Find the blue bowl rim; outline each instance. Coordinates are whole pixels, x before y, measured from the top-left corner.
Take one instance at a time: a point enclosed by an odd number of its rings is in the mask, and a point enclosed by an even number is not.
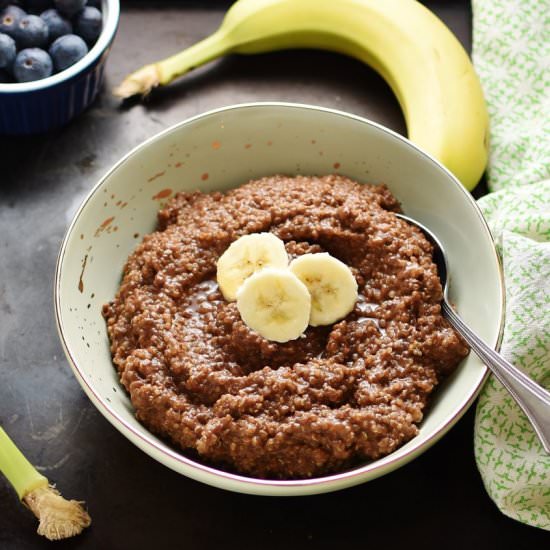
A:
[[[118,26],[120,10],[120,5],[119,0],[105,0],[108,7],[104,27],[100,36],[90,51],[79,61],[65,70],[46,78],[24,83],[0,83],[0,95],[4,93],[13,94],[32,92],[52,87],[70,79],[91,66],[97,61],[110,44],[116,32]]]

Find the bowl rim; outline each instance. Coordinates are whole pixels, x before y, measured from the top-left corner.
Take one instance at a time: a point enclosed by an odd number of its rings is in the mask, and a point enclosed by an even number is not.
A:
[[[436,159],[403,136],[379,123],[358,115],[335,109],[309,104],[272,101],[234,104],[206,111],[185,119],[148,138],[129,151],[102,176],[83,200],[67,229],[58,254],[53,285],[56,326],[66,357],[82,388],[106,419],[126,435],[122,429],[126,430],[141,443],[130,440],[144,451],[140,444],[149,445],[158,453],[182,465],[233,484],[230,490],[251,490],[255,487],[266,490],[270,488],[280,496],[283,489],[317,487],[319,493],[326,487],[342,481],[342,486],[333,489],[343,488],[354,484],[354,480],[371,474],[372,479],[395,469],[394,464],[404,465],[436,443],[465,413],[476,398],[490,373],[485,364],[479,381],[462,400],[454,412],[428,440],[405,451],[400,448],[380,459],[336,474],[308,479],[290,480],[261,479],[224,471],[188,458],[162,441],[152,437],[145,426],[146,434],[142,433],[125,421],[108,402],[103,399],[87,380],[70,351],[61,317],[61,273],[69,239],[85,207],[112,174],[130,158],[155,141],[170,133],[199,119],[239,109],[280,107],[294,109],[304,109],[334,115],[369,125],[389,134],[413,149],[427,161],[439,167],[461,191],[476,213],[492,246],[492,257],[499,275],[499,288],[501,313],[498,322],[498,331],[494,347],[498,352],[503,338],[505,311],[505,293],[503,268],[489,226],[475,200],[454,175]],[[241,488],[235,489],[234,483]],[[161,461],[166,466],[175,468]]]
[[[84,57],[71,66],[64,70],[45,78],[29,82],[17,83],[0,83],[0,94],[5,93],[14,93],[12,94],[31,92],[37,91],[51,87],[71,79],[73,77],[82,72],[97,61],[112,41],[116,32],[118,26],[120,11],[120,4],[119,0],[105,0],[108,6],[107,15],[104,26],[100,35],[96,42]]]

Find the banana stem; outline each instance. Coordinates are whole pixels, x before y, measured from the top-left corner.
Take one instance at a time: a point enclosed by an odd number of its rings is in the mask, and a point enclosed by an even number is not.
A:
[[[28,492],[48,485],[48,480],[34,468],[12,441],[2,427],[0,427],[0,469],[15,489],[21,501]]]
[[[167,84],[173,80],[191,70],[227,53],[230,47],[224,34],[220,30],[188,48],[174,55],[150,65],[145,66],[126,77],[124,81],[112,91],[115,95],[124,99],[138,94],[144,96],[148,94],[155,86]]]
[[[157,63],[160,76],[160,84],[166,84],[189,71],[214,59],[226,53],[228,49],[228,45],[225,39],[225,35],[218,30],[213,34],[207,37],[201,41],[182,51]]]
[[[39,473],[30,463],[0,426],[0,470],[12,485],[23,502],[34,514],[39,520],[38,534],[42,535],[51,540],[59,540],[77,535],[92,523],[90,517],[78,501],[64,499],[54,487],[50,485],[46,477]]]

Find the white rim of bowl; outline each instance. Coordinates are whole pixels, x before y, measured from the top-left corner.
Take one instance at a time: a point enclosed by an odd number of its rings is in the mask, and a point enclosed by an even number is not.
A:
[[[428,439],[423,444],[404,451],[402,447],[382,458],[343,472],[328,476],[297,480],[278,480],[254,478],[220,470],[195,461],[169,448],[167,443],[154,439],[132,427],[110,406],[88,382],[72,355],[65,337],[61,316],[60,289],[61,271],[69,239],[78,220],[87,204],[111,174],[130,158],[159,138],[199,119],[233,110],[268,107],[278,107],[316,111],[330,114],[357,121],[372,126],[389,134],[416,150],[419,154],[445,172],[449,178],[461,191],[474,209],[492,245],[492,256],[499,274],[499,290],[501,298],[501,313],[495,349],[499,351],[503,335],[505,307],[504,278],[501,262],[496,250],[490,229],[477,204],[471,195],[451,172],[432,156],[398,133],[380,124],[360,116],[338,110],[314,105],[284,102],[249,102],[215,109],[193,116],[166,129],[147,139],[124,156],[102,177],[85,198],[74,216],[67,230],[58,255],[54,281],[54,299],[56,323],[61,342],[71,367],[84,391],[92,401],[101,406],[99,410],[118,430],[122,427],[143,443],[149,445],[159,453],[188,467],[237,484],[244,488],[258,486],[275,489],[288,488],[329,486],[339,481],[348,482],[346,486],[352,485],[351,480],[364,476],[370,472],[380,469],[381,476],[398,461],[404,465],[435,443],[462,417],[477,396],[489,374],[488,368],[484,365],[484,371],[478,383],[460,403],[455,413]]]
[[[108,0],[102,5],[107,6],[106,17],[102,31],[98,39],[89,52],[81,59],[73,65],[62,71],[45,78],[29,82],[21,83],[0,83],[0,94],[4,92],[11,93],[22,93],[36,91],[53,86],[68,80],[83,71],[97,60],[101,56],[112,40],[117,29],[120,9],[119,0]]]

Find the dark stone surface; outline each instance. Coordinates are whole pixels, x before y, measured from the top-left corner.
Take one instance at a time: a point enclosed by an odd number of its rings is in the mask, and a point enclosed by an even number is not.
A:
[[[64,129],[51,135],[25,139],[0,139],[0,422],[30,459],[69,497],[86,500],[94,525],[78,538],[55,544],[57,548],[117,549],[174,548],[370,548],[542,548],[545,533],[509,520],[497,510],[485,492],[472,455],[473,409],[468,413],[446,437],[414,462],[378,480],[342,492],[312,497],[281,499],[240,495],[214,489],[180,476],[146,456],[115,430],[92,406],[73,377],[58,341],[53,315],[52,284],[57,251],[68,223],[83,197],[100,177],[122,154],[168,125],[214,107],[253,100],[281,100],[320,104],[364,115],[404,133],[404,123],[396,102],[385,82],[359,62],[324,52],[288,52],[251,57],[232,57],[213,63],[153,96],[145,105],[135,103],[121,108],[108,92],[131,69],[196,41],[216,28],[228,3],[222,1],[205,10],[199,3],[166,5],[125,2],[120,28],[109,62],[105,89],[92,109]],[[0,479],[0,549],[7,550],[55,546],[35,535],[36,523],[4,480]],[[444,0],[426,3],[451,27],[467,47],[470,42],[470,15],[468,2]]]

